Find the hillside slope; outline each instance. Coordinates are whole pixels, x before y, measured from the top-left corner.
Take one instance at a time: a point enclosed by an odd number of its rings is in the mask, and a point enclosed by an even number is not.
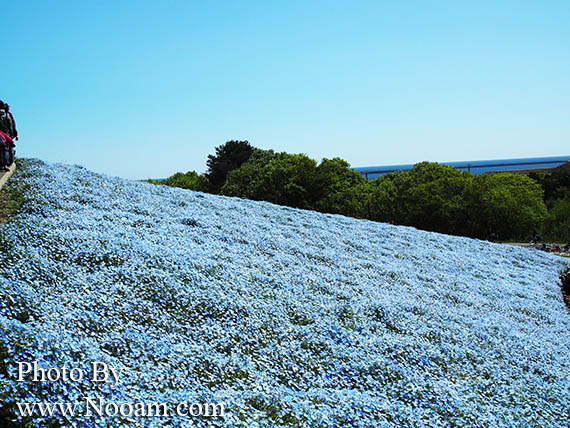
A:
[[[212,401],[226,404],[225,419],[144,419],[138,424],[119,418],[75,417],[76,426],[221,426],[270,427],[567,427],[570,386],[570,317],[561,297],[558,276],[565,260],[541,252],[366,221],[232,198],[227,198],[98,175],[80,167],[25,160],[11,181],[12,188],[25,194],[20,213],[0,229],[0,397],[5,418],[13,416],[17,401],[71,401],[96,393],[115,401]],[[92,361],[102,361],[130,371],[117,385],[84,382],[15,382],[15,362],[36,360],[43,367],[63,366],[89,368]],[[27,426],[47,426],[39,416],[26,420]]]

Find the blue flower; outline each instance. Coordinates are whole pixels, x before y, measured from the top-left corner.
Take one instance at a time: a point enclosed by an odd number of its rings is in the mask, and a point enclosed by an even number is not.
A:
[[[8,375],[0,375],[0,403],[9,407],[20,401],[77,401],[79,397],[99,395],[110,401],[205,402],[225,403],[227,414],[223,420],[177,418],[140,420],[140,426],[301,427],[449,427],[454,426],[515,427],[537,426],[566,427],[570,386],[570,320],[560,294],[557,278],[565,260],[541,252],[367,221],[218,196],[99,175],[78,167],[25,159],[10,185],[23,191],[24,201],[20,211],[0,232],[0,368],[6,368]],[[79,382],[16,382],[14,378],[18,361],[37,361],[41,367],[78,367],[89,373],[94,360],[128,372],[118,383],[96,384],[84,379]],[[62,425],[72,427],[134,426],[124,419],[61,418]],[[45,426],[44,419],[33,418],[31,426]]]

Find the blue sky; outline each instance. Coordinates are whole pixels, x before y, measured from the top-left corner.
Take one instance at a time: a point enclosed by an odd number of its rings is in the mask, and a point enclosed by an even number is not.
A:
[[[165,177],[177,171],[205,171],[207,154],[229,139],[247,139],[256,147],[306,154],[316,159],[338,156],[357,166],[413,163],[424,160],[447,161],[565,155],[570,155],[570,1],[390,1],[275,1],[99,1],[89,2],[62,0],[3,2],[0,20],[4,36],[0,98],[10,104],[21,134],[17,155],[83,165],[93,170],[129,178]]]

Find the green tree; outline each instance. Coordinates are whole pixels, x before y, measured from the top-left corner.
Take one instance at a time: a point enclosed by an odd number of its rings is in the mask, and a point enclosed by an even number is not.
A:
[[[213,193],[219,193],[225,182],[228,173],[237,169],[249,159],[253,152],[254,148],[248,141],[243,141],[231,140],[220,146],[216,147],[215,151],[215,155],[208,155],[206,176],[209,182],[209,190]]]
[[[422,229],[450,234],[463,235],[468,232],[468,213],[465,194],[470,184],[469,178],[462,176],[445,177],[426,183],[419,184],[409,189],[403,196],[405,200],[404,206],[409,207],[405,218],[407,223]]]
[[[544,241],[566,243],[570,242],[570,200],[561,199],[554,201],[544,222],[542,232]]]
[[[414,166],[410,173],[410,187],[401,191],[402,205],[407,211],[404,217],[407,224],[427,230],[450,234],[463,235],[468,234],[468,211],[466,199],[472,180],[472,174],[460,171],[448,165],[427,162],[423,162]]]
[[[174,187],[178,187],[192,190],[196,191],[207,192],[208,190],[208,179],[203,175],[198,174],[194,171],[190,171],[186,173],[178,172],[168,178],[162,182],[158,183]]]
[[[568,162],[556,168],[547,173],[531,172],[528,176],[538,182],[542,187],[544,191],[544,197],[545,201],[553,201],[561,199],[570,200],[570,162]]]
[[[269,180],[265,167],[278,155],[272,150],[255,149],[248,161],[239,168],[230,172],[227,177],[224,185],[220,191],[220,195],[233,196],[255,200],[262,200],[265,195],[264,187],[265,182]]]
[[[229,173],[225,184],[221,190],[221,195],[236,196],[256,200],[263,200],[283,205],[300,208],[314,208],[317,193],[316,184],[316,161],[303,154],[276,153],[270,150],[256,150],[249,160],[238,169]]]
[[[366,214],[366,202],[368,198],[368,192],[369,186],[366,185],[366,181],[360,173],[350,168],[350,164],[339,158],[328,159],[324,158],[316,169],[316,182],[314,186],[317,193],[314,197],[316,201],[316,209],[322,212],[341,214],[356,217],[364,217]]]
[[[466,176],[463,172],[451,166],[437,163],[424,161],[415,165],[409,172],[410,178],[410,185],[413,186],[430,183],[439,180],[447,178],[452,178]]]
[[[371,183],[369,219],[392,222],[408,225],[427,230],[453,234],[465,234],[468,222],[468,213],[466,199],[466,195],[471,183],[472,177],[470,173],[462,172],[450,166],[427,162],[423,162],[416,165],[409,171],[398,171],[378,178]]]
[[[369,182],[368,189],[368,197],[366,209],[366,217],[372,220],[377,221],[395,223],[400,223],[401,219],[398,204],[398,191],[396,183],[400,175],[408,176],[408,173],[402,171],[381,176],[376,179]]]
[[[543,198],[542,188],[535,181],[528,177],[520,174],[501,173],[489,175],[485,174],[474,177],[470,203],[473,219],[473,233],[479,237],[489,238],[494,235],[499,240],[522,239],[530,239],[533,231],[539,228],[547,213]]]

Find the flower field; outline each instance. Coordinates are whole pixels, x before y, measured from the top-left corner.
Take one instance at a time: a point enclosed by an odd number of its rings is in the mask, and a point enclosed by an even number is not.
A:
[[[268,203],[222,197],[99,175],[80,167],[24,159],[9,184],[24,197],[19,211],[0,231],[0,401],[4,420],[15,418],[17,401],[73,401],[96,394],[112,401],[199,402],[225,403],[225,418],[142,418],[60,417],[50,421],[37,415],[19,422],[24,427],[195,427],[568,427],[570,395],[570,315],[563,302],[558,277],[568,260],[533,250],[273,205]],[[37,361],[41,367],[79,367],[88,370],[94,360],[129,372],[118,383],[66,382],[16,382],[16,362]]]

